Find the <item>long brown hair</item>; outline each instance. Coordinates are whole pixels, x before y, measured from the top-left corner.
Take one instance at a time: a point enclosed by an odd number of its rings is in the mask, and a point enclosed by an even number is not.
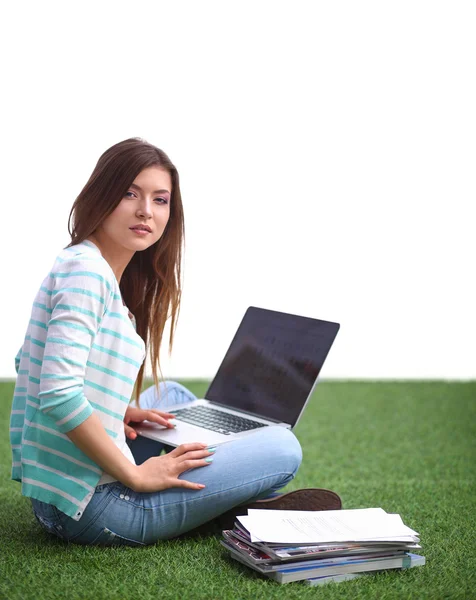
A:
[[[130,138],[112,146],[101,155],[91,176],[74,203],[69,216],[68,229],[71,236],[70,246],[80,243],[93,233],[106,217],[111,214],[121,201],[133,181],[144,168],[158,166],[169,172],[172,182],[169,220],[160,239],[146,250],[134,253],[121,278],[120,289],[126,305],[136,318],[137,332],[143,339],[151,359],[154,382],[157,386],[160,367],[159,354],[164,329],[167,319],[171,318],[169,342],[169,353],[172,348],[181,299],[181,262],[184,239],[184,219],[178,171],[169,158],[163,151],[140,138]],[[138,404],[144,376],[145,361],[139,370],[134,395]]]

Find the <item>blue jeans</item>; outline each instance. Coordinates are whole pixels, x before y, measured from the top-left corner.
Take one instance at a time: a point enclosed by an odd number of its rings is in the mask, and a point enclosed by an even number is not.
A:
[[[280,427],[267,427],[259,430],[253,434],[218,446],[211,465],[186,471],[180,476],[190,481],[203,483],[206,487],[201,490],[174,488],[152,493],[135,492],[119,482],[115,482],[97,486],[94,494],[79,521],[75,521],[51,505],[32,499],[33,511],[40,524],[50,532],[64,540],[80,544],[141,546],[176,537],[209,521],[238,505],[269,496],[292,480],[300,466],[302,455],[300,444],[292,432]],[[141,404],[141,408],[154,408],[166,410],[194,399],[194,395],[180,384],[173,382],[163,382],[161,386],[160,395],[151,399],[148,406]],[[137,464],[160,454],[164,447],[161,443],[140,436],[135,440],[127,440]]]

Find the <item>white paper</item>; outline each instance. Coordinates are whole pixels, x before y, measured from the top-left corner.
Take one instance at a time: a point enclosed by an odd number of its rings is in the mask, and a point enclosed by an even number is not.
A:
[[[306,544],[357,541],[400,541],[417,542],[415,538],[418,534],[403,524],[399,515],[390,515],[380,508],[371,508],[367,509],[359,509],[328,511],[279,511],[258,509],[248,510],[248,516],[236,517],[250,533],[251,541],[261,541],[275,543]]]

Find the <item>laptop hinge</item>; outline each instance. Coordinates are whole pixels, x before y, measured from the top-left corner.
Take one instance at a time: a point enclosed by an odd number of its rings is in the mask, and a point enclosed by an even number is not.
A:
[[[228,405],[224,405],[215,401],[211,401],[204,398],[210,404],[218,406],[218,407],[230,410],[234,410],[237,412],[242,413],[248,415],[252,417],[256,417],[270,422],[277,423],[282,423],[282,421],[278,420],[255,413],[232,407]]]

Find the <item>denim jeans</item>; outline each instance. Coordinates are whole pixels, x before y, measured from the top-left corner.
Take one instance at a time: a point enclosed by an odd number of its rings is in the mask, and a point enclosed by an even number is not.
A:
[[[97,487],[80,520],[76,522],[52,505],[32,499],[33,511],[38,521],[45,529],[66,541],[92,545],[118,545],[141,546],[176,537],[209,521],[238,505],[257,499],[268,497],[291,481],[299,468],[302,458],[301,448],[293,432],[281,427],[265,427],[248,436],[217,446],[211,465],[188,470],[179,476],[188,480],[205,484],[205,488],[198,490],[172,488],[152,493],[135,492],[119,482],[108,483]],[[168,381],[161,384],[160,395],[151,397],[147,406],[141,401],[141,408],[156,408],[164,411],[196,398],[191,392],[177,383]],[[140,436],[135,440],[127,440],[137,464],[160,454],[164,447],[161,443]]]

